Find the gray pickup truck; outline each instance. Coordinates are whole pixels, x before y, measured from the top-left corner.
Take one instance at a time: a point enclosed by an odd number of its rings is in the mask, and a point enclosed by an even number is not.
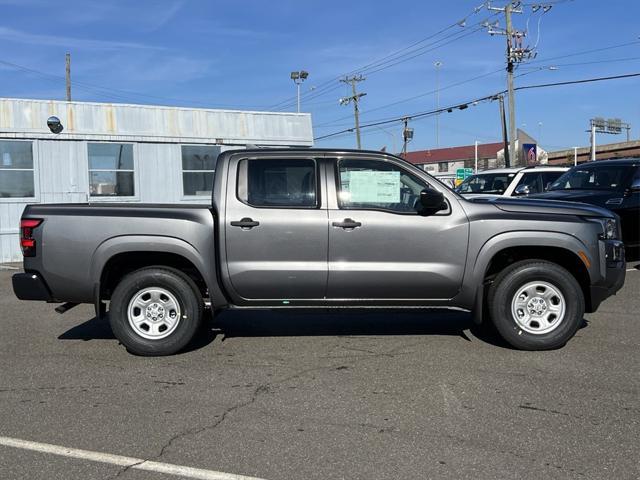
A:
[[[507,342],[518,349],[536,350],[556,348],[565,344],[582,324],[584,312],[595,312],[602,300],[620,290],[625,278],[625,259],[618,218],[608,210],[578,203],[504,198],[467,201],[424,172],[395,156],[379,152],[313,149],[260,149],[225,152],[218,157],[211,208],[199,206],[84,204],[29,205],[24,212],[20,229],[25,271],[13,276],[13,290],[19,299],[63,303],[60,313],[80,303],[94,303],[98,317],[108,315],[114,334],[130,352],[142,355],[168,355],[182,350],[198,332],[206,305],[212,310],[335,307],[441,307],[471,310],[475,322],[491,321]]]

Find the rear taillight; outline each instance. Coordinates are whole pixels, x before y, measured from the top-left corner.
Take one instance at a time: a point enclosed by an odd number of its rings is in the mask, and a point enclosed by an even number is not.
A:
[[[20,240],[21,247],[24,257],[32,257],[36,255],[36,242],[33,237],[33,233],[34,229],[42,223],[42,219],[22,219],[20,226],[21,233]]]

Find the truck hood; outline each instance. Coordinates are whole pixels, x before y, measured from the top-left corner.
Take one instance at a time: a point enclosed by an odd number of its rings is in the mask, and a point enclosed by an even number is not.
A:
[[[574,202],[582,202],[593,205],[605,207],[606,201],[615,198],[621,198],[624,193],[610,190],[578,190],[560,189],[534,195],[528,198],[569,201]]]
[[[575,202],[554,200],[527,198],[499,197],[493,198],[480,198],[476,199],[468,198],[466,199],[475,203],[486,203],[495,205],[498,208],[507,212],[540,214],[573,215],[587,217],[605,217],[614,218],[614,214],[609,210],[599,207],[587,204]]]

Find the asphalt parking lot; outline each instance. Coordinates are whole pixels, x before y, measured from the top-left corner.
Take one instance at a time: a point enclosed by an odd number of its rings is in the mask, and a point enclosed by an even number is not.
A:
[[[624,289],[587,317],[584,326],[565,348],[548,352],[519,352],[508,348],[496,338],[473,329],[468,313],[441,311],[223,312],[190,351],[167,359],[130,356],[113,337],[108,324],[94,319],[91,306],[81,306],[61,316],[48,304],[16,301],[10,287],[11,270],[0,271],[0,479],[107,479],[234,478],[218,472],[270,479],[575,478],[640,478],[640,269],[629,270]],[[140,470],[143,460],[156,462],[166,470]],[[169,476],[166,464],[195,468]],[[44,453],[28,442],[55,446],[56,452]],[[66,448],[93,452],[91,458],[79,458]],[[109,456],[104,454],[133,457],[128,463]],[[27,443],[8,447],[10,441]]]

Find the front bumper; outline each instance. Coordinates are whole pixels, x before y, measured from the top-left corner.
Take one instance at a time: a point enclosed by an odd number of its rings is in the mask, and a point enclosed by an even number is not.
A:
[[[17,298],[21,300],[28,300],[53,301],[51,294],[44,281],[37,273],[20,273],[12,275],[12,283],[14,292]]]
[[[601,263],[600,268],[603,279],[596,284],[590,286],[591,302],[589,312],[595,312],[602,301],[611,296],[621,289],[624,284],[626,272],[625,250],[623,242],[618,240],[607,240],[601,248]]]

